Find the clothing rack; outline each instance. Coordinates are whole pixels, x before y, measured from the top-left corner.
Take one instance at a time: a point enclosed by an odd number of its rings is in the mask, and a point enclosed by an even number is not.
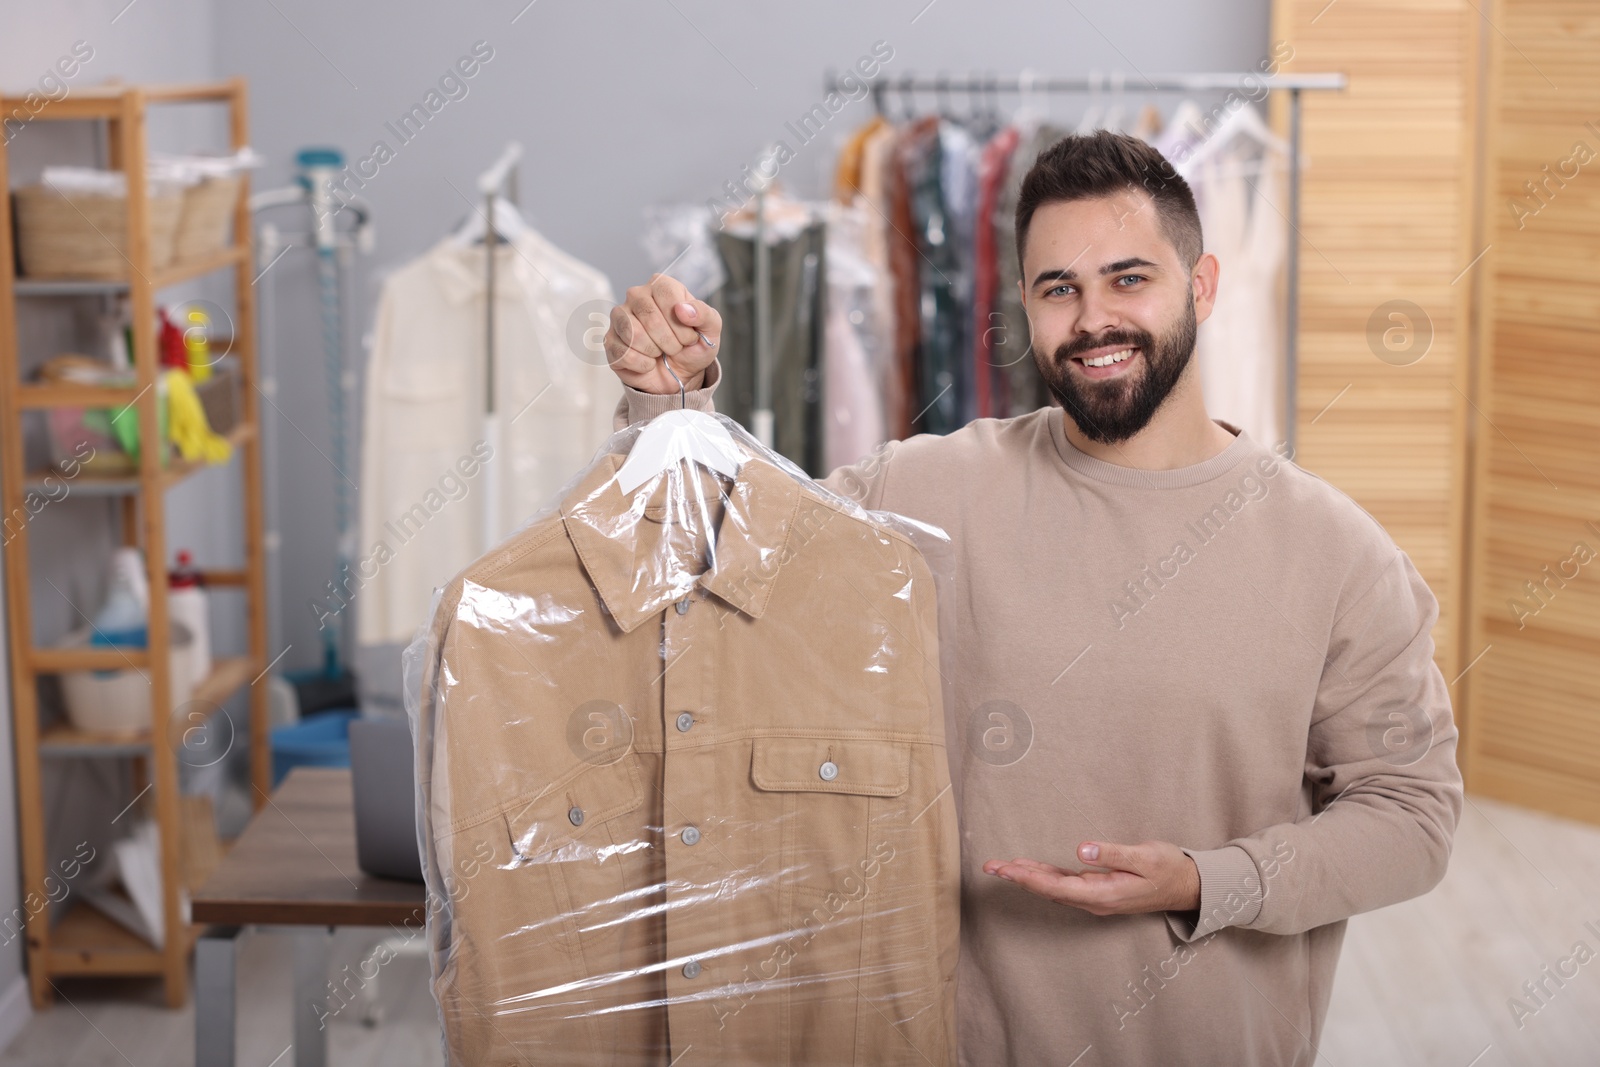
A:
[[[500,156],[477,180],[477,189],[485,201],[485,415],[485,439],[490,448],[490,458],[486,463],[484,502],[484,547],[486,551],[496,543],[500,535],[500,487],[498,475],[503,467],[499,419],[495,404],[496,245],[502,238],[497,227],[496,199],[504,192],[504,197],[512,206],[517,204],[517,182],[523,149],[519,142],[509,141]]]
[[[967,94],[974,97],[1005,92],[1015,94],[1081,92],[1124,94],[1128,93],[1246,91],[1252,94],[1271,90],[1289,93],[1288,223],[1293,236],[1287,243],[1285,270],[1285,438],[1292,457],[1296,439],[1299,238],[1302,118],[1301,93],[1309,91],[1340,91],[1348,85],[1343,73],[1315,73],[1272,75],[1250,72],[1143,75],[1114,72],[1084,76],[1034,78],[1025,74],[1014,77],[984,76],[976,73],[958,77],[920,78],[914,75],[869,80],[868,85],[876,111],[884,115],[884,96],[889,89],[903,95],[922,92]],[[825,92],[859,92],[860,82],[846,86],[831,72],[825,79]]]
[[[752,173],[755,188],[754,301],[756,370],[754,406],[752,413],[752,431],[758,441],[767,448],[774,448],[775,422],[772,393],[773,358],[771,349],[770,252],[766,242],[766,197],[772,183],[764,166],[758,166]]]

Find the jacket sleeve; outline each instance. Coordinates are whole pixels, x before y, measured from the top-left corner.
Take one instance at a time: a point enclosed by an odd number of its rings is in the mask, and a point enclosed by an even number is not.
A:
[[[1443,878],[1463,803],[1462,782],[1456,763],[1457,736],[1445,682],[1433,658],[1431,631],[1438,614],[1436,600],[1405,554],[1392,548],[1393,558],[1374,579],[1354,584],[1354,599],[1342,607],[1333,625],[1308,737],[1305,772],[1312,799],[1312,813],[1209,850],[1184,850],[1196,863],[1203,884],[1200,912],[1167,916],[1171,929],[1187,942],[1229,926],[1279,934],[1295,934],[1426,893]]]
[[[847,498],[870,510],[882,509],[890,460],[899,442],[887,442],[856,463],[839,467],[821,481],[831,491]],[[648,421],[658,415],[680,406],[680,396],[672,394],[652,394],[626,386],[613,414],[613,428],[619,431],[634,423]],[[684,392],[681,404],[689,409],[711,413],[715,411],[714,394],[721,377],[720,360],[715,360],[707,369],[701,388]]]

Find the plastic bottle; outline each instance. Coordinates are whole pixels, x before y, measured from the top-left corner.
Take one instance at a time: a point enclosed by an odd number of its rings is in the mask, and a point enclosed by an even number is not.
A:
[[[197,685],[209,675],[212,667],[209,643],[209,603],[202,572],[193,565],[191,552],[179,549],[176,556],[177,565],[169,574],[169,610],[171,619],[182,624],[192,635],[190,661],[192,665],[192,683]]]
[[[164,368],[188,370],[189,357],[185,341],[184,331],[173,322],[166,308],[158,308],[158,338],[159,364]]]
[[[203,310],[192,308],[186,312],[186,322],[183,326],[183,336],[187,358],[187,369],[195,382],[205,382],[211,377],[213,360],[210,352],[209,335],[210,320]]]
[[[116,645],[144,648],[148,643],[147,630],[149,591],[140,550],[134,547],[120,547],[112,555],[111,588],[106,602],[94,619],[91,644],[103,646]]]

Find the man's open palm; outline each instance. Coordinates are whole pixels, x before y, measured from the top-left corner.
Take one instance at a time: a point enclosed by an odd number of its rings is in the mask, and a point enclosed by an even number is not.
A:
[[[1200,906],[1200,876],[1194,863],[1178,846],[1165,842],[1149,841],[1134,845],[1086,842],[1078,847],[1079,859],[1098,868],[1074,871],[1029,859],[985,862],[984,872],[1011,881],[1042,897],[1098,915],[1138,914],[1162,911],[1194,911]]]

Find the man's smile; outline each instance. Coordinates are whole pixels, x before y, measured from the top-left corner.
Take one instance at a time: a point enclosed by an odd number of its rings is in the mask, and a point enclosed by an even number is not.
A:
[[[1129,372],[1136,362],[1141,350],[1137,347],[1122,345],[1107,345],[1072,356],[1070,360],[1085,377],[1098,380],[1118,377]]]

